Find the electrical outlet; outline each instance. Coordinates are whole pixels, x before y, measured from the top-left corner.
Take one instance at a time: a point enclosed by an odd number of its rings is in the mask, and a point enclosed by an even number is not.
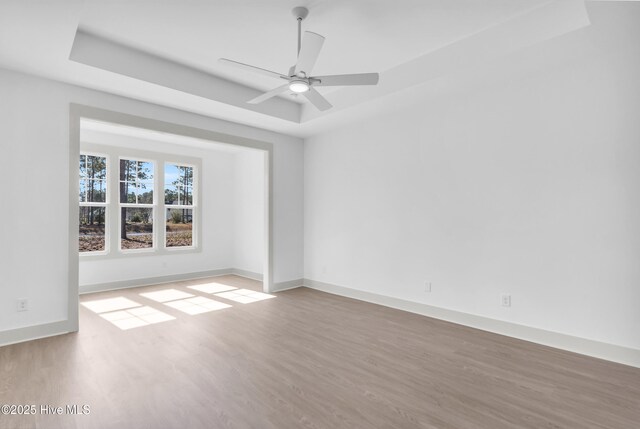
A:
[[[431,292],[432,288],[431,282],[425,281],[424,284],[424,292],[429,293]]]
[[[27,311],[28,309],[28,299],[24,298],[22,299],[18,299],[17,302],[17,311],[20,312]]]
[[[501,297],[501,305],[504,307],[510,307],[511,305],[511,295],[507,294],[502,294]]]

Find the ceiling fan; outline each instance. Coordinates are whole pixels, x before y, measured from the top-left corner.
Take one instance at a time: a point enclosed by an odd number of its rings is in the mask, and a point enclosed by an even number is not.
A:
[[[325,40],[323,36],[306,30],[302,41],[301,38],[301,24],[308,14],[308,9],[304,7],[296,7],[291,11],[298,23],[298,56],[296,64],[290,68],[288,74],[283,74],[223,58],[219,58],[220,62],[249,71],[288,81],[286,83],[247,102],[251,104],[257,104],[289,90],[303,95],[317,108],[322,111],[333,107],[314,87],[329,86],[376,85],[379,79],[378,73],[370,73],[318,76],[311,76],[311,72]]]

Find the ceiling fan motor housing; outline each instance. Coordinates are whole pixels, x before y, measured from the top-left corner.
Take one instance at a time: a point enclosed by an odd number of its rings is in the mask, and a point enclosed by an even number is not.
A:
[[[309,12],[307,8],[305,7],[295,7],[292,9],[292,13],[294,17],[299,20],[303,20],[307,17]]]

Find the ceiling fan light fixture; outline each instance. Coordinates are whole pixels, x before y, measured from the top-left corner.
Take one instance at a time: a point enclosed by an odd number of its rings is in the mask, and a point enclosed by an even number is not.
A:
[[[302,93],[307,91],[311,88],[310,87],[308,83],[302,80],[294,80],[290,82],[289,87],[290,90],[296,93]]]

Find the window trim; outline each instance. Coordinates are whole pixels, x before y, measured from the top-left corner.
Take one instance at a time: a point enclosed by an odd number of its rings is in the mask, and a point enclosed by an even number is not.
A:
[[[202,206],[201,202],[202,158],[183,156],[175,153],[140,150],[117,146],[96,144],[81,139],[80,146],[80,155],[87,155],[97,154],[107,157],[107,190],[106,203],[98,203],[106,207],[105,223],[106,250],[97,252],[78,252],[81,259],[103,259],[124,258],[140,256],[154,256],[202,252],[201,239]],[[153,181],[154,203],[150,204],[120,203],[119,188],[120,182],[119,169],[120,159],[124,159],[148,162],[154,163],[154,177]],[[121,221],[120,207],[152,208],[154,221],[153,226],[153,247],[140,249],[120,249],[120,232]],[[164,200],[164,172],[165,164],[170,164],[193,167],[193,206],[181,206],[165,205]],[[193,210],[192,241],[192,246],[166,246],[166,225],[157,223],[166,217],[165,212],[166,208],[187,208]]]

